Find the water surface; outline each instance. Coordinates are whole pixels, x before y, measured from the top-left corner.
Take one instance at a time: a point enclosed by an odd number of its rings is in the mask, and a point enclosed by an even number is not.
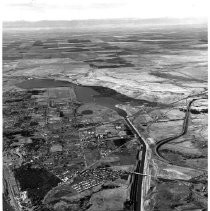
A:
[[[63,81],[51,79],[33,79],[31,80],[27,80],[22,82],[18,84],[15,85],[18,87],[24,89],[50,88],[59,87],[72,87],[74,90],[78,101],[82,103],[95,103],[112,109],[116,111],[120,116],[125,117],[127,116],[127,113],[123,110],[116,107],[114,107],[118,104],[122,104],[129,103],[134,106],[135,105],[142,105],[143,103],[150,104],[150,106],[154,106],[155,103],[151,103],[147,101],[132,98],[117,92],[116,91],[106,87],[98,86],[87,86],[77,85],[73,83],[67,81]]]

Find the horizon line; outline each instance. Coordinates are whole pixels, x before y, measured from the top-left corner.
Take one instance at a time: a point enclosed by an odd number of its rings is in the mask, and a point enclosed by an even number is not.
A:
[[[134,17],[128,18],[99,18],[81,19],[75,19],[67,20],[69,19],[54,20],[56,19],[49,20],[45,19],[39,20],[2,20],[2,23],[11,22],[9,23],[16,22],[33,22],[31,23],[40,22],[45,22],[43,21],[53,22],[57,21],[58,23],[59,21],[62,22],[81,21],[90,21],[97,20],[95,21],[106,20],[147,20],[164,19],[173,19],[177,20],[192,19],[203,20],[205,19],[208,23],[208,18],[207,16],[197,17],[191,17],[193,16],[185,17],[171,17],[165,16],[167,17],[163,17],[145,18]]]

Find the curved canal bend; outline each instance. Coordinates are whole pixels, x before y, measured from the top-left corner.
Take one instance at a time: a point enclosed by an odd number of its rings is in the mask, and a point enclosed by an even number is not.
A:
[[[189,120],[190,114],[190,109],[192,105],[192,103],[196,101],[196,100],[205,99],[207,98],[199,98],[197,99],[193,99],[188,103],[186,111],[182,128],[182,132],[181,130],[180,134],[170,137],[163,139],[156,143],[154,150],[154,152],[158,158],[160,160],[169,164],[176,166],[189,168],[191,168],[186,166],[180,165],[176,165],[169,160],[168,160],[161,154],[160,150],[161,146],[162,146],[167,143],[176,139],[179,138],[187,133],[188,129]],[[200,169],[196,168],[199,170],[203,170],[204,169]]]

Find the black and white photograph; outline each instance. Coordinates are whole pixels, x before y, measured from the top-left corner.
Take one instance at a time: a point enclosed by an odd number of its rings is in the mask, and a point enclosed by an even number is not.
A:
[[[209,9],[208,0],[2,0],[2,43],[1,100],[2,170],[2,201],[0,210],[5,211],[208,211],[208,15]]]

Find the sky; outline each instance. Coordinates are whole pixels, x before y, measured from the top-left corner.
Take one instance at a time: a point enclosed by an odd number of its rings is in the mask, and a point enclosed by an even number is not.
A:
[[[179,18],[194,17],[198,18],[203,17],[207,17],[208,13],[208,0],[3,0],[3,11],[2,17],[3,21],[12,21],[23,20],[28,21],[51,20],[67,20],[90,19],[134,18],[160,18],[164,17],[173,18]]]

